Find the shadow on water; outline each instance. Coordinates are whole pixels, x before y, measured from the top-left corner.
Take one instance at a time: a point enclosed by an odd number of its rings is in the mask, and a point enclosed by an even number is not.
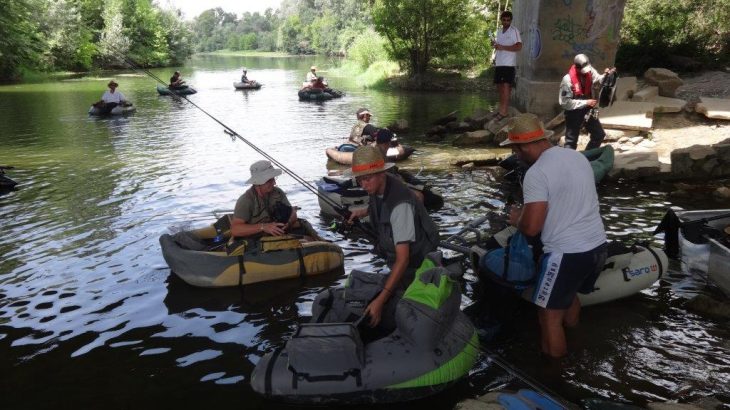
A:
[[[213,210],[230,209],[247,186],[249,164],[261,158],[249,146],[229,139],[215,123],[181,99],[157,96],[154,81],[144,77],[116,75],[121,91],[137,105],[137,112],[128,117],[98,119],[87,116],[88,105],[100,97],[107,79],[102,77],[0,88],[0,163],[16,166],[11,175],[21,188],[0,196],[0,391],[3,408],[159,408],[226,405],[250,409],[297,408],[264,401],[250,390],[251,371],[264,353],[283,343],[298,323],[308,318],[315,295],[325,287],[344,282],[343,271],[300,280],[263,283],[240,289],[201,289],[188,286],[170,272],[161,255],[158,240],[162,232],[214,222]],[[692,401],[701,397],[715,397],[728,406],[727,387],[730,383],[730,324],[687,312],[683,304],[694,295],[712,293],[703,279],[684,274],[676,262],[658,284],[629,299],[584,309],[581,326],[569,336],[572,353],[564,362],[546,363],[537,353],[537,325],[533,309],[518,313],[510,329],[487,345],[528,375],[575,403],[593,396],[638,404],[667,400]],[[415,130],[398,137],[417,144],[420,134],[434,119],[456,109],[465,117],[476,107],[490,108],[494,97],[481,94],[391,93],[358,89],[349,78],[328,78],[348,95],[319,105],[299,102],[296,92],[310,64],[328,67],[335,63],[310,59],[215,58],[196,59],[182,74],[199,92],[189,98],[312,183],[328,171],[324,149],[342,142],[349,133],[357,107],[368,106],[380,126],[405,117]],[[432,215],[444,238],[458,231],[466,221],[488,214],[484,228],[494,233],[504,226],[504,204],[520,200],[518,191],[503,184],[501,169],[449,169],[419,175],[443,194],[446,206]],[[669,205],[687,209],[721,207],[709,194],[690,198],[671,198],[672,185],[623,183],[599,186],[600,206],[610,240],[663,242],[651,234]],[[356,235],[347,238],[328,230],[330,221],[320,218],[317,198],[287,175],[276,182],[322,235],[345,249],[345,270],[383,271],[383,261],[370,254],[367,240]],[[456,402],[502,388],[516,389],[526,386],[483,356],[467,378],[448,391],[428,399],[378,408],[452,408]],[[231,85],[243,64],[266,87],[250,93],[236,92]],[[416,172],[432,155],[455,149],[428,142],[404,166]],[[474,300],[479,284],[473,272],[466,270],[465,303]],[[159,77],[169,77],[168,70],[154,70]]]

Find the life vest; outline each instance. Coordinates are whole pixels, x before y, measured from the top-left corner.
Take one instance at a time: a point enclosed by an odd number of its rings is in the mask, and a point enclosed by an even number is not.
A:
[[[570,78],[571,84],[571,89],[573,93],[573,98],[580,99],[591,99],[592,81],[592,70],[582,76],[583,82],[580,81],[580,72],[576,65],[571,65],[568,73]]]
[[[369,215],[373,226],[377,231],[379,243],[377,247],[380,255],[384,257],[388,266],[392,267],[396,260],[396,245],[393,241],[393,232],[390,220],[392,210],[398,205],[405,202],[411,204],[414,208],[415,241],[409,244],[409,264],[399,286],[406,287],[414,280],[416,270],[421,264],[428,253],[436,250],[439,240],[438,228],[432,220],[423,204],[417,200],[408,187],[394,175],[386,173],[387,180],[385,192],[382,199],[374,195],[370,197],[369,208]]]
[[[350,137],[349,140],[357,144],[361,144],[362,142],[362,134],[364,129],[368,124],[368,123],[362,120],[358,120],[357,124],[354,125],[351,131]]]

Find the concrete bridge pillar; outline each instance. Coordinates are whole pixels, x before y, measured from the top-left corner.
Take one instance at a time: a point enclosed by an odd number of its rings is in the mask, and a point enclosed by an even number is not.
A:
[[[523,42],[522,51],[518,53],[517,83],[513,104],[523,111],[534,113],[543,118],[551,117],[559,112],[558,95],[560,81],[567,72],[576,54],[582,53],[588,56],[593,66],[600,72],[606,67],[613,67],[619,40],[619,32],[626,0],[516,0],[513,7],[513,23],[520,31]]]

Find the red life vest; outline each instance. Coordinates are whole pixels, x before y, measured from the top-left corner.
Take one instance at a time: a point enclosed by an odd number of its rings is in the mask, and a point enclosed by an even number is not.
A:
[[[583,82],[580,81],[580,72],[578,68],[573,64],[570,68],[568,73],[571,81],[571,89],[573,93],[573,98],[582,98],[589,99],[591,98],[592,82],[592,70],[583,75]]]

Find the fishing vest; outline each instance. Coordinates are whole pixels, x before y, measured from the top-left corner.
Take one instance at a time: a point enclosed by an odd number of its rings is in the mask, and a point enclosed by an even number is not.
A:
[[[362,145],[362,135],[364,128],[369,124],[362,120],[358,120],[357,124],[354,125],[351,131],[349,140],[357,144],[358,145]]]
[[[571,67],[568,74],[570,78],[571,84],[571,90],[573,94],[573,99],[590,99],[592,92],[592,72],[589,72],[582,76],[584,80],[581,84],[580,78],[580,74],[579,70],[575,65],[571,65]]]
[[[382,199],[375,195],[370,196],[369,207],[369,214],[371,222],[377,233],[379,242],[377,249],[380,256],[384,257],[388,266],[392,268],[396,260],[396,251],[390,219],[392,211],[396,206],[404,202],[412,205],[414,209],[415,241],[410,243],[409,254],[409,263],[400,286],[406,287],[413,281],[416,269],[420,266],[426,255],[437,248],[439,241],[438,228],[432,220],[423,204],[417,200],[408,187],[394,175],[386,173],[386,188]]]

